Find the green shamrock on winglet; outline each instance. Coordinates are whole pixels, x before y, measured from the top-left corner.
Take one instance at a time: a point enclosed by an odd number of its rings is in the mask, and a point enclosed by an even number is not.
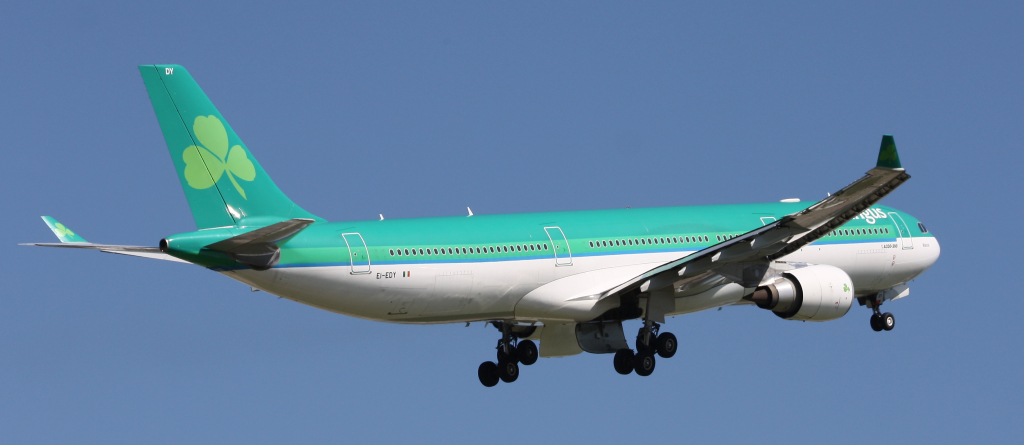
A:
[[[890,144],[885,146],[881,152],[879,156],[879,160],[886,161],[895,161],[898,159],[895,145]]]
[[[235,178],[253,182],[256,173],[253,163],[248,159],[245,150],[239,145],[232,146],[229,151],[228,137],[224,126],[215,115],[195,117],[193,132],[202,146],[193,145],[186,148],[183,154],[183,159],[186,164],[184,175],[190,187],[197,189],[205,189],[211,187],[226,173],[228,178],[243,199],[247,199],[244,191]]]
[[[71,230],[66,228],[63,224],[59,223],[54,224],[55,229],[54,230],[58,237],[65,237],[72,238],[76,236]]]

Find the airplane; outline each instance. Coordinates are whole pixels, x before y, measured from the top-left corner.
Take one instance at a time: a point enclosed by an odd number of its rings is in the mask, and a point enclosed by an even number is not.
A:
[[[517,381],[521,366],[533,365],[541,357],[563,357],[581,353],[612,354],[613,369],[620,374],[652,375],[658,358],[669,359],[678,351],[677,337],[661,328],[668,318],[725,306],[744,305],[765,310],[784,320],[827,322],[847,315],[854,302],[871,310],[870,326],[876,332],[893,330],[896,318],[879,307],[910,294],[908,284],[937,261],[941,246],[923,223],[908,213],[876,203],[910,178],[902,166],[892,135],[883,136],[875,168],[821,201],[808,203],[793,199],[769,203],[486,215],[446,217],[329,222],[296,205],[277,187],[188,72],[179,65],[141,65],[139,69],[198,230],[166,236],[155,247],[93,244],[50,217],[42,217],[61,242],[31,245],[83,249],[192,264],[204,267],[267,293],[339,314],[387,323],[428,324],[485,322],[498,330],[495,360],[481,363],[477,378],[486,387]],[[643,323],[631,347],[621,323],[639,319]]]

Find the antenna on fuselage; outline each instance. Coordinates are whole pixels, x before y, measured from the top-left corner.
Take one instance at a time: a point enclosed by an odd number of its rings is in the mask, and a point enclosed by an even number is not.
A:
[[[383,221],[384,219],[384,218],[382,214],[380,214],[380,221]]]
[[[467,207],[468,215],[469,216],[474,216],[474,215],[470,207]]]

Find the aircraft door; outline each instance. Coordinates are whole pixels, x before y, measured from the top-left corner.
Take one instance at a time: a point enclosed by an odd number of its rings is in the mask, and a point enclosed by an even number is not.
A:
[[[902,249],[914,249],[913,240],[909,229],[905,222],[899,214],[895,212],[889,212],[890,219],[894,222],[901,240]]]
[[[365,242],[359,233],[344,233],[342,236],[348,248],[351,267],[351,274],[365,274],[370,273],[370,260]]]
[[[566,238],[560,227],[543,227],[551,242],[551,246],[555,259],[556,266],[568,266],[572,265],[571,252]]]

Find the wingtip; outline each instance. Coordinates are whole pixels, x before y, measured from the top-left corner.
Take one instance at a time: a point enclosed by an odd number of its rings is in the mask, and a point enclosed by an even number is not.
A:
[[[903,168],[901,164],[896,146],[892,135],[883,135],[876,166],[877,167],[902,170]]]
[[[42,219],[62,243],[83,243],[87,242],[86,240],[50,216],[41,216]]]

